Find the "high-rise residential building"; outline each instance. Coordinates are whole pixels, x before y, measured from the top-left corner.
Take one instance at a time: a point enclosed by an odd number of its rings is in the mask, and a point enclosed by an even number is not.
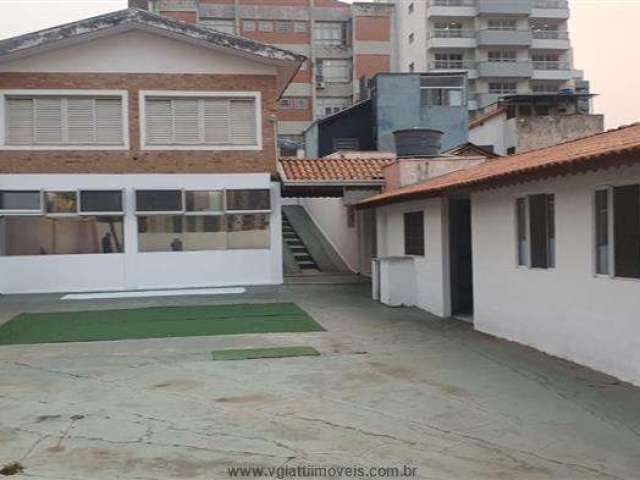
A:
[[[582,73],[574,70],[572,51],[567,26],[570,14],[567,0],[396,0],[397,31],[399,51],[398,66],[400,71],[429,71],[442,72],[463,70],[468,72],[469,86],[468,109],[479,111],[505,95],[539,93],[557,93],[565,89],[574,89],[583,94],[589,83],[582,80]]]
[[[129,0],[132,7],[149,9],[157,13],[226,33],[242,36],[281,47],[308,57],[279,101],[278,116],[278,133],[280,140],[288,139],[302,143],[302,133],[314,120],[337,112],[351,105],[358,97],[359,81],[362,76],[370,77],[377,73],[393,71],[396,67],[394,2],[346,3],[334,0]]]

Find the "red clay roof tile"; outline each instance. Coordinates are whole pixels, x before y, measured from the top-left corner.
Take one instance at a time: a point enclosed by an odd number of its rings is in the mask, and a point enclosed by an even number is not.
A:
[[[480,165],[431,179],[423,183],[409,186],[372,197],[358,204],[358,208],[367,208],[411,199],[435,197],[447,191],[473,187],[483,187],[495,185],[498,181],[520,179],[528,175],[536,175],[553,174],[561,169],[565,174],[568,168],[589,166],[590,161],[596,161],[595,168],[605,166],[605,160],[615,162],[616,157],[621,154],[638,152],[637,156],[627,155],[624,161],[629,162],[629,156],[634,163],[640,163],[640,123],[635,124],[533,151],[492,160]]]
[[[368,182],[378,182],[383,180],[383,167],[392,163],[394,159],[388,158],[333,158],[311,159],[280,159],[280,166],[286,182],[340,182],[349,181]]]

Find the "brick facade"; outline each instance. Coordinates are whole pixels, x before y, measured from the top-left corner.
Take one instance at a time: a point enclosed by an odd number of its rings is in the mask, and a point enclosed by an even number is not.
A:
[[[276,172],[276,151],[273,119],[277,111],[277,82],[275,76],[261,75],[150,74],[71,74],[49,73],[0,73],[0,89],[58,89],[125,90],[129,91],[130,147],[129,151],[84,151],[80,150],[28,151],[0,151],[0,173],[251,173]],[[214,91],[260,91],[262,95],[262,125],[263,147],[262,151],[144,151],[140,149],[139,90]]]

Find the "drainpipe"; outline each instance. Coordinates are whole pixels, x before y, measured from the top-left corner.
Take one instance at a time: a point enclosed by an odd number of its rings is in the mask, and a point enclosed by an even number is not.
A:
[[[317,108],[316,101],[317,103],[316,79],[317,72],[315,52],[315,20],[314,16],[315,0],[309,0],[309,25],[310,45],[309,66],[311,74],[312,117],[312,122],[315,121]]]

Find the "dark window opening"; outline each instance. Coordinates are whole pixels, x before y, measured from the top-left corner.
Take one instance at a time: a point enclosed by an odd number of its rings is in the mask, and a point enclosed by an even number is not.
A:
[[[613,189],[614,215],[614,238],[615,276],[629,278],[640,278],[640,184],[631,186],[617,187]]]
[[[410,255],[424,256],[425,249],[424,232],[424,213],[420,211],[421,212],[409,212],[404,214],[405,254]]]
[[[538,195],[533,195],[529,197],[529,218],[530,240],[530,266],[533,268],[551,268],[555,267],[555,260],[554,195],[540,194]]]

